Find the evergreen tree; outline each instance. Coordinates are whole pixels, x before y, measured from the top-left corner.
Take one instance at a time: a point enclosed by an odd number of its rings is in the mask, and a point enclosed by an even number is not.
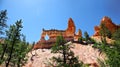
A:
[[[120,58],[120,41],[119,40],[115,40],[113,44],[112,45],[108,44],[107,46],[104,42],[106,41],[104,41],[100,43],[96,43],[93,45],[96,49],[97,47],[101,52],[105,53],[107,59],[104,60],[106,61],[99,61],[101,60],[97,61],[102,65],[99,66],[104,67],[119,67],[120,65],[120,60],[119,62]]]
[[[7,18],[7,10],[4,10],[0,11],[0,38],[3,33],[4,35],[4,28],[8,27],[7,26],[6,24]]]
[[[7,32],[6,34],[7,36],[7,40],[6,38],[7,44],[10,46],[6,49],[8,49],[7,52],[8,55],[6,56],[8,56],[6,64],[6,67],[8,67],[10,62],[11,62],[12,56],[14,51],[14,47],[20,40],[21,33],[20,32],[22,27],[21,23],[22,23],[21,19],[20,21],[17,21],[15,25],[10,26],[10,28]]]
[[[90,38],[88,33],[86,32],[84,32],[84,35],[86,43],[84,44],[93,44],[95,42],[94,39]]]
[[[116,30],[112,35],[112,39],[117,40],[119,40],[120,42],[120,29]]]
[[[11,59],[11,63],[13,63],[13,66],[21,67],[22,66],[26,63],[27,59],[26,55],[29,51],[31,48],[31,46],[30,48],[28,43],[26,43],[25,37],[24,35],[22,39],[19,43],[15,44],[13,54],[12,56],[15,56]]]
[[[105,58],[105,61],[106,67],[119,67],[120,65],[120,60],[119,62],[120,58],[120,42],[119,41],[115,41],[113,45],[105,45],[104,43],[100,45],[99,49],[101,49],[101,51],[105,53],[107,58],[106,60]]]
[[[85,30],[84,35],[87,42],[90,38],[87,32]]]
[[[101,27],[100,31],[101,39],[103,43],[107,44],[106,39],[106,37],[111,38],[112,37],[112,33],[110,31],[105,25],[103,22],[100,26]]]
[[[7,45],[5,49],[4,47],[4,54],[2,60],[5,62],[6,66],[6,67],[10,66],[13,67],[17,67],[15,66],[20,67],[25,64],[25,63],[27,59],[26,57],[25,57],[28,52],[30,48],[28,44],[26,42],[25,37],[22,33],[21,35],[21,30],[23,26],[22,25],[22,20],[20,20],[16,22],[15,25],[11,25],[8,31],[6,31],[6,35],[5,44]]]
[[[100,26],[101,27],[100,32],[100,34],[104,37],[106,37],[111,38],[111,34],[112,35],[110,31],[105,25],[103,22]]]
[[[53,66],[62,67],[81,67],[82,65],[82,63],[78,61],[78,58],[74,56],[73,50],[72,52],[70,49],[70,44],[66,43],[68,44],[65,44],[66,42],[63,37],[64,36],[58,36],[56,42],[56,44],[52,47],[52,51],[50,52],[54,53],[58,53],[62,56],[56,57],[54,57],[52,58],[53,62],[51,65]]]
[[[4,61],[2,60],[3,58],[4,53],[7,46],[8,45],[1,43],[4,42],[3,36],[1,35],[3,35],[5,31],[4,30],[7,26],[6,22],[7,20],[7,10],[1,10],[0,13],[0,64]]]
[[[106,40],[107,34],[107,30],[108,30],[106,26],[104,26],[106,25],[102,23],[100,26],[102,28],[100,29],[101,41],[105,44],[107,44]]]
[[[82,44],[83,44],[83,37],[79,37],[78,40],[79,43]]]

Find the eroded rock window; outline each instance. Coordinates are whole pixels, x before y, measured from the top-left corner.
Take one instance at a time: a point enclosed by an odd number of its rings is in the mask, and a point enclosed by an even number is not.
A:
[[[45,40],[49,40],[49,37],[46,33],[45,38]]]

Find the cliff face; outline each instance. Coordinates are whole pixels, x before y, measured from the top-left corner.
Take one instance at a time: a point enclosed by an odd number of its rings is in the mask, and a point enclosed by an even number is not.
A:
[[[74,23],[72,19],[73,18],[69,18],[68,22],[68,26],[66,30],[58,30],[54,29],[48,30],[43,29],[42,35],[41,36],[40,41],[39,41],[35,44],[34,49],[45,48],[49,49],[50,48],[51,48],[56,41],[56,37],[60,35],[62,35],[65,39],[67,41],[79,40],[77,39],[82,36],[82,33],[79,29],[78,34],[75,34],[76,28]],[[46,35],[48,35],[49,39],[47,40],[45,40]]]
[[[118,30],[116,29],[120,28],[120,26],[113,23],[111,19],[109,17],[105,16],[106,17],[103,17],[101,21],[99,26],[95,26],[94,28],[95,32],[94,36],[100,36],[99,32],[100,34],[100,29],[101,29],[100,25],[103,24],[111,31],[109,32],[113,32],[112,33],[116,31],[114,30]]]

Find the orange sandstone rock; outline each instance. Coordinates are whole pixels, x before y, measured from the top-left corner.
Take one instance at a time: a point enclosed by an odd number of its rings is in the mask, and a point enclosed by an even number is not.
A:
[[[73,41],[74,39],[78,40],[78,38],[82,36],[82,33],[79,29],[78,34],[75,34],[76,28],[74,23],[72,19],[73,18],[69,18],[68,22],[68,26],[66,30],[58,30],[54,29],[48,30],[43,29],[43,32],[42,32],[40,41],[39,41],[34,45],[34,49],[43,48],[49,48],[47,49],[51,48],[56,41],[56,37],[60,35],[62,35],[65,39],[67,41]],[[45,40],[45,36],[48,35],[49,37],[49,39],[47,40]]]
[[[66,36],[74,36],[76,28],[72,19],[71,17],[68,21],[68,27],[66,31],[65,32]]]
[[[78,41],[78,38],[82,36],[82,33],[80,29],[79,29],[77,33],[75,34],[74,39],[76,41]]]
[[[95,32],[94,36],[100,36],[99,32],[100,34],[100,28],[101,30],[100,25],[103,24],[109,29],[111,33],[115,32],[115,29],[116,31],[119,27],[120,29],[120,26],[113,23],[111,19],[109,17],[105,16],[106,17],[103,17],[99,26],[95,26],[94,28]]]

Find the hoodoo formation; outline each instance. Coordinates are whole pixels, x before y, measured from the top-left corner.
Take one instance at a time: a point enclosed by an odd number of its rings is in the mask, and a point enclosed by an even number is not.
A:
[[[51,48],[56,41],[56,37],[60,35],[62,35],[65,39],[67,41],[74,41],[72,40],[77,41],[78,39],[78,38],[82,36],[82,33],[80,29],[79,29],[77,34],[75,34],[76,30],[75,24],[74,23],[72,19],[73,18],[69,18],[68,22],[68,26],[66,30],[58,30],[54,29],[48,30],[43,29],[42,31],[41,38],[34,46],[34,49],[45,48]],[[45,40],[46,35],[50,38],[47,40]]]
[[[116,30],[120,28],[120,25],[118,25],[114,24],[110,18],[106,16],[104,17],[103,17],[99,26],[95,26],[94,28],[95,32],[94,36],[100,36],[99,32],[100,34],[100,29],[101,29],[100,25],[103,24],[109,29],[111,33],[115,32]]]

